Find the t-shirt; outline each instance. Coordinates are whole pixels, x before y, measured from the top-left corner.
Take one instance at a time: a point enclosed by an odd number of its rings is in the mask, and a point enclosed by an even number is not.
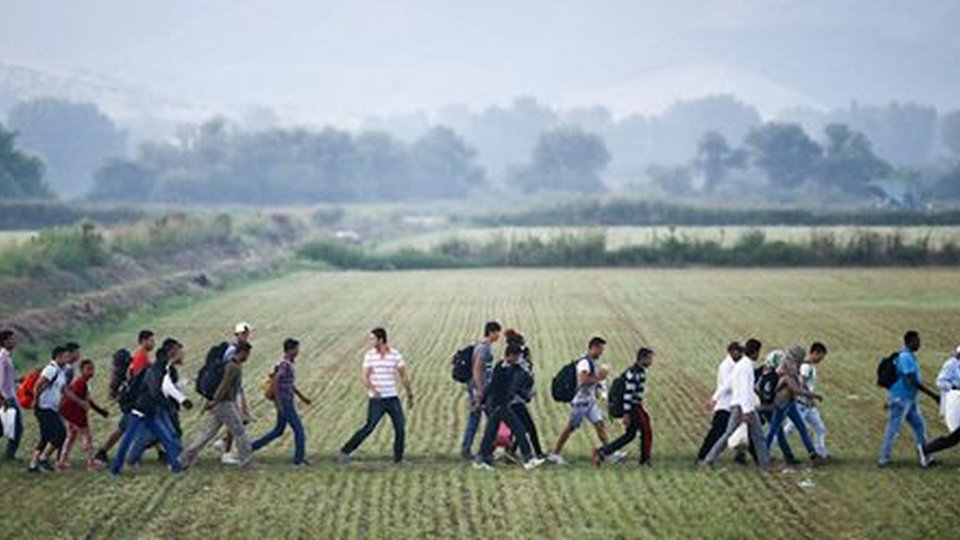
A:
[[[728,354],[718,366],[716,378],[716,388],[712,398],[715,402],[713,411],[729,411],[731,406],[732,394],[732,374],[736,363],[729,354]]]
[[[276,394],[275,398],[278,402],[283,403],[292,401],[294,396],[295,378],[294,364],[284,356],[277,364],[275,376],[276,390]]]
[[[10,351],[0,346],[0,395],[9,400],[16,400],[16,374]]]
[[[475,346],[474,352],[475,358],[479,358],[484,363],[484,383],[487,384],[490,380],[495,361],[493,352],[492,345],[481,340]]]
[[[915,375],[917,382],[921,382],[921,376],[918,363],[915,355],[908,347],[901,350],[896,362],[898,377],[897,381],[890,387],[889,394],[891,398],[909,401],[915,401],[917,394],[917,387],[908,383],[906,377],[911,374]]]
[[[60,407],[60,413],[63,418],[75,425],[82,428],[88,427],[88,414],[81,406],[71,399],[62,400]],[[70,383],[70,388],[82,401],[88,398],[88,386],[87,381],[83,377],[79,377]]]
[[[370,381],[379,394],[379,398],[389,398],[397,396],[397,369],[406,366],[402,356],[397,350],[390,348],[383,356],[375,349],[371,349],[365,353],[363,361],[363,369],[371,368]],[[373,397],[372,393],[368,392],[369,397]]]
[[[799,371],[801,380],[804,380],[804,388],[811,393],[815,393],[815,390],[817,382],[817,371],[815,365],[808,363],[802,363]],[[809,398],[800,394],[797,398],[798,402],[808,407],[815,406],[815,403]]]
[[[140,372],[148,367],[150,363],[149,358],[149,353],[142,347],[138,347],[133,354],[129,369],[131,377],[136,375]]]
[[[49,381],[49,385],[38,398],[36,406],[40,409],[56,411],[59,410],[63,388],[66,383],[66,378],[61,367],[55,361],[51,361],[41,372],[40,377]]]
[[[596,370],[594,361],[586,356],[582,356],[578,361],[576,365],[577,385],[577,391],[571,403],[576,405],[591,404],[596,402],[596,393],[600,383],[591,383],[582,385],[579,383],[581,374],[585,373],[590,374],[595,374]]]

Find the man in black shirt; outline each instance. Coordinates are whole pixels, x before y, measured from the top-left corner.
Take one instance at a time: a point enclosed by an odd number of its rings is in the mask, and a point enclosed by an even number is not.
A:
[[[501,422],[506,423],[517,441],[525,461],[524,469],[531,470],[541,465],[545,460],[533,456],[523,424],[510,406],[523,377],[527,375],[518,364],[522,348],[516,344],[511,344],[506,349],[504,359],[497,363],[493,370],[492,377],[484,392],[484,405],[487,416],[487,420],[478,458],[474,463],[474,468],[487,471],[493,470],[492,463],[492,455],[498,429]]]

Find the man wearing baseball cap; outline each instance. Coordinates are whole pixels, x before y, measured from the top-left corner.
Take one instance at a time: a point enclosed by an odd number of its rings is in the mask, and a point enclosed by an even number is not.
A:
[[[224,352],[223,361],[228,363],[234,359],[239,344],[250,342],[253,325],[245,321],[240,321],[234,325],[234,339]],[[240,463],[239,456],[232,451],[233,445],[233,438],[229,430],[221,440],[214,444],[214,448],[222,452],[221,463],[235,465]],[[244,426],[254,422],[242,383],[237,395],[237,402]]]

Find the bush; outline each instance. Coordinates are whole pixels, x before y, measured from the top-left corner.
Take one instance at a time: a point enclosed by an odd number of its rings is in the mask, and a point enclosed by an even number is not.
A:
[[[152,221],[139,224],[117,232],[114,236],[114,244],[119,251],[139,260],[155,258],[195,248],[201,245],[230,242],[233,227],[231,215],[220,213],[212,219],[205,219],[189,216],[183,213],[175,213],[165,215]]]
[[[0,230],[36,230],[50,227],[74,225],[86,221],[105,226],[134,223],[143,219],[147,214],[142,210],[129,207],[108,207],[36,201],[28,202],[5,202],[0,202]]]
[[[93,224],[86,223],[76,228],[55,228],[45,229],[25,243],[4,250],[3,255],[0,259],[0,275],[15,276],[23,276],[33,274],[41,274],[54,267],[66,271],[76,272],[91,267],[104,265],[109,259],[109,253],[103,237]]]

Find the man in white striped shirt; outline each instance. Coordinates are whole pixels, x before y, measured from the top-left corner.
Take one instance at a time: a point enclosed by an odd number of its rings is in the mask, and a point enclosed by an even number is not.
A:
[[[351,455],[375,429],[385,413],[390,419],[395,431],[393,453],[394,463],[400,463],[403,459],[405,440],[405,419],[402,406],[397,393],[397,375],[405,389],[409,407],[413,406],[414,395],[403,357],[397,350],[389,347],[386,329],[375,328],[369,337],[372,347],[365,353],[362,370],[362,379],[368,394],[368,415],[365,425],[354,434],[341,450],[339,458],[342,463],[349,463]]]

